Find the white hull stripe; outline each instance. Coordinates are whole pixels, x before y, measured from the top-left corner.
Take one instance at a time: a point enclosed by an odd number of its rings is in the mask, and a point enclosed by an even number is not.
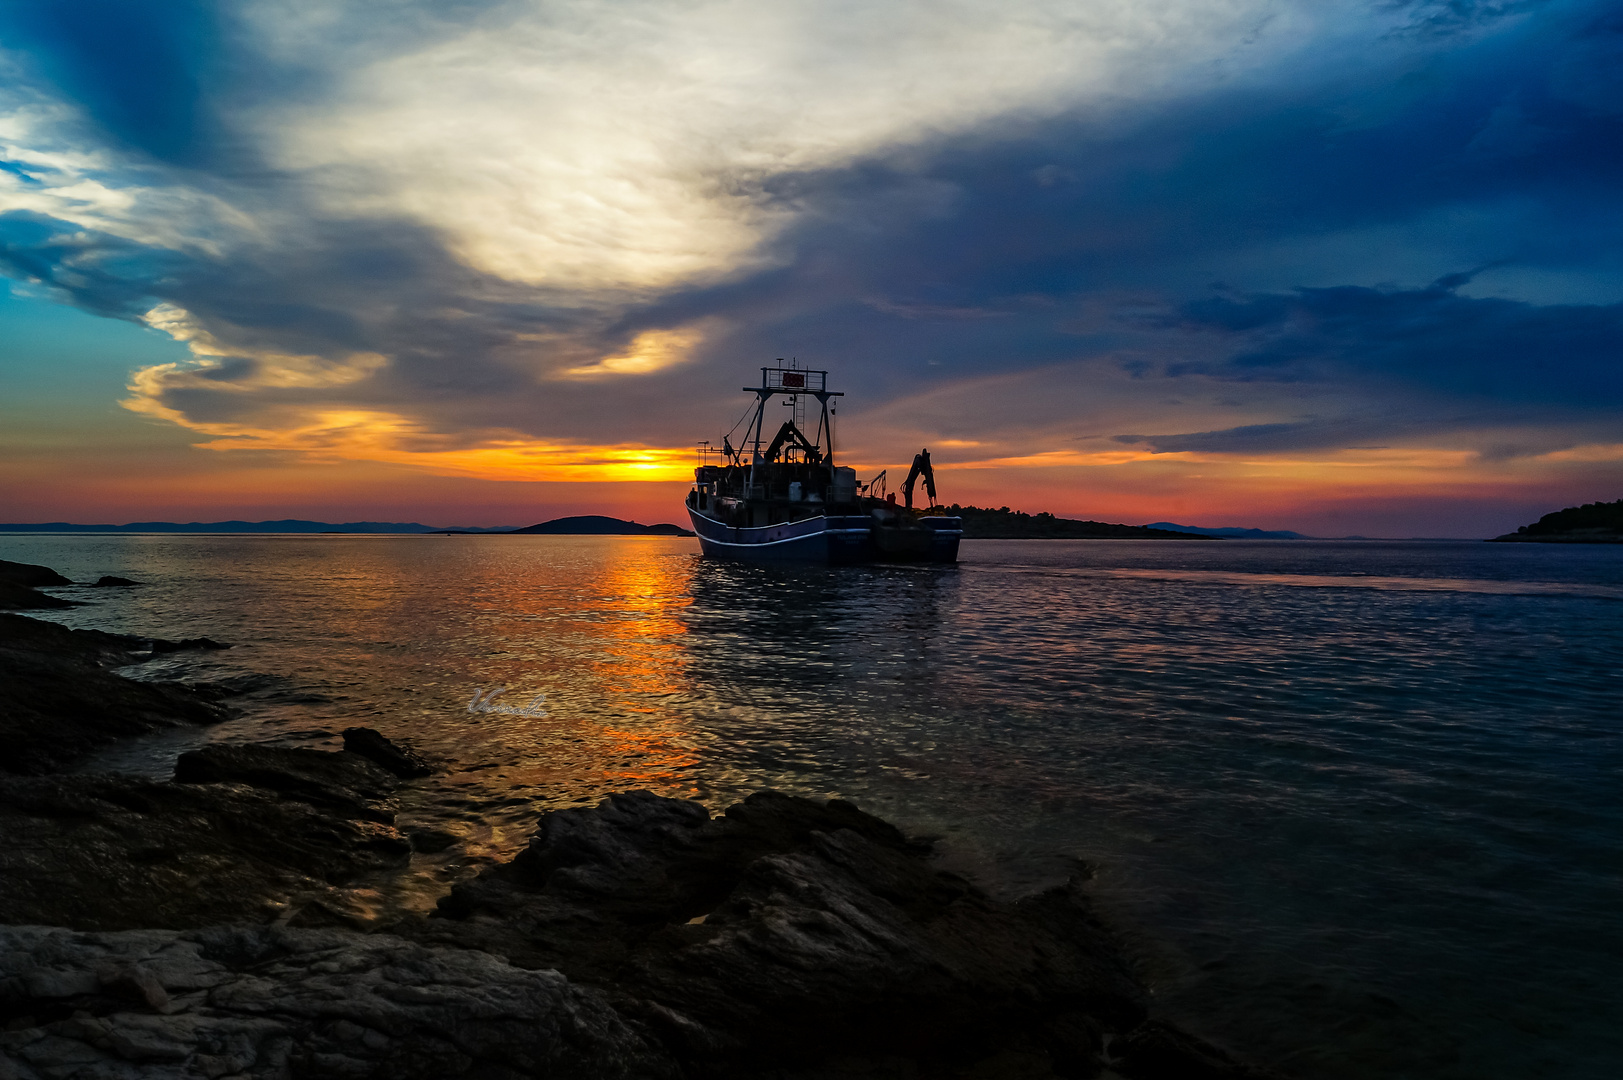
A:
[[[791,543],[813,541],[837,530],[828,530],[809,533],[777,540],[766,541],[766,540],[743,543],[719,540],[700,534],[699,538],[702,543],[724,546],[755,549]]]

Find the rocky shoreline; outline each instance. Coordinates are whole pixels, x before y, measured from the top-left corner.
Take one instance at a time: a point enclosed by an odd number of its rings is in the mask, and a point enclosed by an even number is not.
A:
[[[1076,883],[1005,903],[931,863],[929,848],[850,804],[759,792],[716,816],[700,804],[635,791],[544,815],[525,850],[453,887],[434,912],[371,928],[348,909],[344,886],[406,866],[414,841],[395,826],[396,792],[433,766],[368,728],[346,730],[343,751],[215,744],[181,755],[171,781],[57,773],[104,740],[224,715],[205,690],[136,683],[105,669],[140,653],[129,639],[0,615],[0,701],[49,701],[3,717],[13,751],[0,763],[0,1080],[352,1077],[991,1078],[1114,1077],[1141,1080],[1257,1077],[1263,1075],[1158,1018],[1118,944]],[[78,716],[72,740],[60,740],[61,718]]]

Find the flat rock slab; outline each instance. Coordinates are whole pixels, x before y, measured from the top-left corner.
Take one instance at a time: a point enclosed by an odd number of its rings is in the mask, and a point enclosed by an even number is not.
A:
[[[1216,1049],[1168,1027],[1147,1028],[1147,997],[1075,883],[1017,903],[997,902],[963,879],[933,869],[926,849],[851,805],[760,792],[715,818],[699,804],[634,792],[611,797],[598,807],[549,812],[525,852],[455,888],[435,918],[393,929],[424,943],[478,947],[525,967],[556,968],[577,983],[604,989],[625,1015],[654,1030],[692,1075],[731,1077],[986,1076],[1095,1076],[1108,1066],[1116,1075],[1151,1080],[1164,1075],[1233,1080],[1257,1075]]]
[[[187,784],[243,784],[333,812],[343,817],[392,824],[397,809],[390,796],[400,783],[396,776],[367,758],[347,751],[331,752],[305,748],[216,744],[181,754],[176,762],[174,780]]]
[[[38,587],[47,586],[70,585],[74,583],[48,567],[0,560],[0,610],[59,609],[80,606],[77,602],[37,592]]]
[[[0,928],[0,1011],[9,1019],[0,1035],[0,1076],[17,1080],[156,1080],[177,1077],[243,1077],[265,1080],[305,1077],[514,1080],[542,1076],[603,1080],[674,1077],[679,1073],[661,1045],[623,1017],[598,993],[573,985],[557,972],[524,970],[477,951],[430,948],[382,935],[270,928],[86,933],[26,926]]]
[[[226,780],[159,784],[114,777],[0,778],[0,835],[23,838],[0,862],[0,912],[10,921],[69,922],[76,930],[0,926],[0,1077],[19,1080],[161,1077],[661,1077],[802,1080],[1121,1077],[1130,1080],[1247,1080],[1261,1075],[1149,1014],[1119,949],[1074,884],[1016,903],[1002,903],[929,863],[927,849],[851,805],[760,793],[715,818],[701,805],[637,792],[547,815],[526,851],[453,890],[438,918],[404,920],[385,933],[239,925],[277,912],[268,897],[406,858],[404,839],[381,822],[336,818],[329,799],[309,799],[309,785],[392,786],[392,774],[352,754],[236,747],[196,758]],[[167,921],[172,929],[93,932]]]
[[[20,563],[7,560],[0,560],[0,583],[12,584],[27,588],[70,585],[75,583],[50,568],[40,565]]]

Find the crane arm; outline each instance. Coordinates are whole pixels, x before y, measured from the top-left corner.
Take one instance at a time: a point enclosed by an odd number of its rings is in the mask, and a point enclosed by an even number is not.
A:
[[[936,500],[936,488],[929,454],[927,448],[915,456],[909,475],[902,485],[907,508],[911,509],[913,504],[913,493],[917,480],[922,477],[932,506]]]
[[[806,453],[808,461],[814,464],[822,462],[822,451],[808,440],[792,420],[785,422],[762,457],[766,461],[775,461],[786,446],[798,447]]]

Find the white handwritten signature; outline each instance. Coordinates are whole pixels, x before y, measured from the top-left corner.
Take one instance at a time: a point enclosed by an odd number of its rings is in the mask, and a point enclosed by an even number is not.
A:
[[[486,691],[482,688],[476,688],[474,694],[467,706],[468,713],[497,713],[511,715],[547,718],[548,714],[544,707],[546,693],[537,694],[526,706],[517,706],[504,703],[497,704],[495,699],[508,691],[505,686]]]

